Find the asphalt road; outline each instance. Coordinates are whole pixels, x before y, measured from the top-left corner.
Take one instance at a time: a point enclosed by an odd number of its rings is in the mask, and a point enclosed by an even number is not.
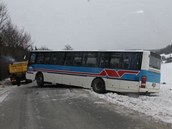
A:
[[[6,98],[0,105],[0,129],[168,129],[167,125],[153,120],[153,119],[142,114],[135,112],[123,107],[109,103],[96,97],[88,91],[84,89],[80,88],[75,88],[63,86],[50,86],[42,88],[39,88],[30,83],[29,85],[17,87],[10,91],[9,95]]]

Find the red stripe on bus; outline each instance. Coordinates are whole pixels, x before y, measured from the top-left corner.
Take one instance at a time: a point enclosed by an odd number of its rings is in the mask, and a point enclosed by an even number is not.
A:
[[[118,70],[120,71],[112,70],[108,70],[110,69],[106,70],[106,69],[101,72],[97,74],[96,73],[82,72],[76,72],[64,70],[53,70],[41,68],[37,69],[33,69],[33,71],[41,71],[55,73],[64,73],[68,74],[81,75],[96,76],[107,76],[111,77],[120,78],[125,74],[134,74],[136,75],[140,72],[138,71],[124,70]]]

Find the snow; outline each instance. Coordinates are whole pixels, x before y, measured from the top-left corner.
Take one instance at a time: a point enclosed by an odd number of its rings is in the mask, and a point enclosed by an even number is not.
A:
[[[169,64],[162,64],[161,70],[161,74],[162,78],[161,77],[161,82],[166,82],[166,84],[161,84],[161,86],[160,93],[155,95],[148,96],[144,95],[136,96],[135,97],[126,95],[121,95],[114,93],[101,94],[97,94],[93,92],[91,93],[98,97],[115,104],[121,105],[133,110],[143,113],[156,119],[167,123],[172,123],[172,63],[167,63]]]
[[[165,59],[172,57],[172,53],[168,54],[161,54],[161,56],[167,58]]]
[[[10,82],[10,79],[8,78],[2,81],[0,81],[0,103],[3,102],[8,95],[10,90],[16,87],[17,86],[12,86]]]
[[[171,85],[172,88],[172,63],[165,63],[167,64],[162,64],[161,67],[161,80],[162,84],[164,82],[168,84],[166,85]]]
[[[5,93],[1,95],[0,93],[0,103],[4,101],[4,99],[8,96],[8,92]]]
[[[161,54],[163,64],[164,63],[172,62],[171,60],[172,58],[172,53],[168,54]]]

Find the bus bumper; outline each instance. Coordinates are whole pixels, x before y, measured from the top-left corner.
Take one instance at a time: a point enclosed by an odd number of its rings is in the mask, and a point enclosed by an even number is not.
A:
[[[147,83],[145,87],[145,88],[140,87],[139,90],[140,93],[159,93],[160,91],[160,84],[156,83],[157,84],[153,83]]]
[[[159,93],[160,90],[158,89],[152,89],[144,88],[140,88],[139,91],[141,93]]]

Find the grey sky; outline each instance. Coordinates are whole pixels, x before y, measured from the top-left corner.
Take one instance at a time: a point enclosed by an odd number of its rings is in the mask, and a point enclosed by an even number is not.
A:
[[[38,47],[45,46],[51,49],[58,50],[64,48],[64,44],[69,44],[75,49],[89,50],[106,49],[147,49],[160,48],[172,43],[172,0],[3,0],[7,5],[12,20],[18,27],[23,28],[31,34],[33,40]]]

